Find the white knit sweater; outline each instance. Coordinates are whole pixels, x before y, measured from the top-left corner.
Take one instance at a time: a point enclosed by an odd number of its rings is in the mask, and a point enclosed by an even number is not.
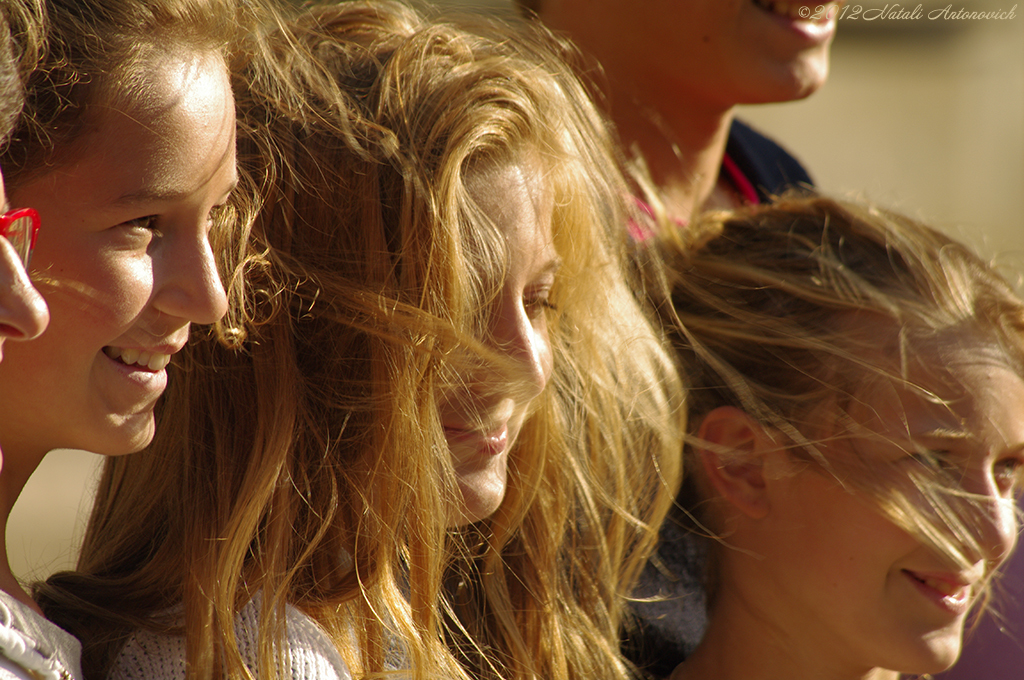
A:
[[[286,606],[286,633],[283,644],[290,674],[280,680],[351,680],[351,675],[333,644],[314,621],[294,607]],[[162,635],[146,631],[139,631],[132,636],[115,661],[109,680],[184,680],[186,663],[184,637]],[[259,595],[239,610],[236,618],[235,631],[242,659],[255,675],[258,669]]]
[[[37,680],[80,680],[82,676],[80,668],[81,645],[76,638],[5,592],[0,591],[0,680],[15,680],[25,678]]]

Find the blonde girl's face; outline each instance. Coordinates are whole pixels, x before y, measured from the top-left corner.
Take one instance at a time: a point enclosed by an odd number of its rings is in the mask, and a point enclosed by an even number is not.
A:
[[[535,399],[545,389],[553,371],[553,359],[547,324],[549,297],[560,261],[554,248],[551,229],[552,198],[541,181],[538,164],[528,163],[505,165],[475,172],[467,184],[470,194],[506,240],[509,262],[497,296],[492,303],[490,337],[496,348],[511,358],[517,372],[504,383],[466,386],[463,391],[444,400],[440,415],[463,501],[452,524],[460,525],[483,519],[498,509],[507,488],[508,456]]]
[[[783,629],[794,635],[802,649],[855,672],[878,667],[905,673],[934,673],[949,667],[959,655],[965,618],[995,570],[1013,550],[1018,530],[1014,505],[1024,463],[1024,382],[996,347],[972,340],[942,354],[944,364],[956,379],[955,386],[927,384],[928,376],[911,376],[950,402],[945,407],[893,382],[860,395],[850,413],[861,433],[824,442],[823,452],[831,461],[858,454],[907,473],[923,465],[947,469],[960,490],[979,498],[983,511],[973,526],[979,549],[966,549],[969,565],[961,566],[892,523],[871,502],[830,475],[806,466],[780,481],[782,487],[773,506],[774,528],[761,547],[770,553],[759,588],[772,590]]]
[[[154,430],[153,407],[167,384],[166,366],[187,341],[191,323],[211,324],[224,315],[227,305],[209,239],[213,212],[225,203],[236,182],[233,99],[225,63],[219,55],[172,48],[149,56],[140,74],[144,86],[137,99],[123,109],[101,107],[71,158],[8,193],[12,204],[36,207],[43,223],[31,264],[33,277],[50,308],[50,327],[33,342],[9,344],[6,360],[0,364],[0,434],[5,456],[21,451],[36,457],[56,447],[78,448],[109,455],[138,451],[150,441]]]

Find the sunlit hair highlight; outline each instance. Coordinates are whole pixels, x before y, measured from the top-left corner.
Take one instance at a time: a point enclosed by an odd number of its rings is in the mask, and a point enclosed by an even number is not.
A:
[[[154,52],[178,48],[219,53],[227,58],[227,49],[237,27],[247,13],[233,0],[46,0],[47,24],[43,54],[28,80],[24,112],[1,162],[13,188],[66,159],[77,148],[76,144],[108,108],[130,108],[146,85],[139,73]]]

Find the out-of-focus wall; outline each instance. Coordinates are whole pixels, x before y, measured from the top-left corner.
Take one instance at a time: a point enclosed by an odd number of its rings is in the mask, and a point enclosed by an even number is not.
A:
[[[41,579],[58,570],[69,568],[74,564],[75,553],[87,518],[101,457],[84,451],[58,450],[50,453],[30,479],[12,510],[7,529],[7,546],[11,567],[15,575],[24,581]]]
[[[1024,270],[1024,5],[1017,6],[1012,19],[973,22],[943,18],[948,2],[925,2],[921,19],[863,20],[841,20],[832,53],[832,73],[823,89],[803,102],[743,108],[739,116],[780,140],[805,163],[825,192],[855,193],[919,216],[1020,270]],[[954,3],[952,8],[999,9],[1000,3],[987,1]],[[1006,12],[1016,5],[1011,2],[1001,5]],[[938,13],[929,21],[929,11]],[[864,3],[879,7],[886,3]]]
[[[926,16],[915,19],[883,18],[880,11],[913,10],[918,4],[849,1],[834,48],[832,77],[823,90],[804,102],[744,108],[739,115],[786,145],[806,164],[823,190],[835,193],[854,192],[920,216],[968,240],[991,255],[997,255],[1017,271],[1024,271],[1024,3],[1015,9],[1014,18],[973,22],[948,18],[927,19],[927,13],[950,6],[951,10],[1010,10],[1016,3],[985,0],[929,1],[921,4]],[[8,529],[8,549],[16,575],[41,577],[73,563],[75,535],[83,524],[98,456],[60,450],[49,455],[16,504]],[[442,4],[510,13],[509,0],[450,0]],[[859,6],[858,19],[850,18]]]

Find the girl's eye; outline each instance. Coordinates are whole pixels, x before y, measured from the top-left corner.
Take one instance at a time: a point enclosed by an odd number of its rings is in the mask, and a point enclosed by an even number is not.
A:
[[[556,311],[557,307],[548,299],[549,291],[544,291],[539,293],[525,296],[523,300],[523,304],[528,316],[532,319],[538,318],[546,310]]]
[[[155,230],[156,228],[157,216],[153,215],[136,218],[123,223],[126,226],[134,228],[138,228],[148,230]]]
[[[1020,492],[1024,484],[1024,461],[1016,457],[1012,457],[996,461],[994,468],[994,476],[996,483],[1003,492]]]
[[[931,450],[921,449],[908,456],[914,461],[920,465],[936,472],[951,472],[957,467],[951,459],[951,452],[944,450]]]

